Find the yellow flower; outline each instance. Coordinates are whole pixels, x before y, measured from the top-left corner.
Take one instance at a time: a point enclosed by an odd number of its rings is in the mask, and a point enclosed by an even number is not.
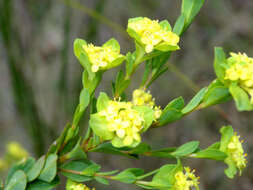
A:
[[[137,106],[142,106],[144,105],[149,107],[153,109],[154,111],[155,119],[157,119],[161,116],[162,112],[162,109],[161,111],[160,107],[155,106],[155,100],[150,93],[151,92],[146,92],[142,89],[137,89],[133,91],[132,100],[133,104]]]
[[[118,60],[116,59],[124,57],[120,54],[120,50],[117,50],[111,46],[105,46],[99,47],[101,46],[95,46],[92,44],[86,44],[88,45],[83,45],[83,48],[87,55],[91,64],[91,70],[92,72],[96,72],[100,70],[105,70],[105,69],[113,67],[115,65],[111,65],[113,61]]]
[[[241,54],[242,53],[235,54],[237,53],[230,53],[231,57],[228,58],[228,63],[229,67],[226,69],[225,74],[225,80],[229,80],[231,81],[238,82],[238,83],[244,90],[250,94],[251,98],[251,102],[253,105],[253,92],[252,94],[253,86],[253,58],[248,57],[245,53]]]
[[[148,53],[152,52],[156,45],[158,45],[164,42],[168,45],[174,46],[178,48],[175,49],[179,49],[178,44],[179,40],[179,36],[172,32],[167,30],[160,25],[158,21],[159,20],[151,20],[148,18],[144,17],[128,23],[128,28],[130,28],[136,32],[139,36],[140,38],[140,42],[145,45],[145,49],[146,53]]]
[[[68,180],[66,186],[66,190],[90,190],[90,188],[88,188],[85,184],[79,183],[73,182],[75,181]],[[95,190],[95,188],[92,188],[92,190]]]
[[[107,127],[109,131],[114,132],[117,138],[121,139],[123,143],[123,146],[130,146],[134,144],[138,143],[142,140],[141,139],[140,133],[144,126],[144,121],[143,116],[139,114],[139,112],[133,109],[133,104],[130,102],[124,102],[112,101],[110,100],[108,104],[107,108],[99,112],[98,114],[105,117],[108,123]]]
[[[198,187],[199,181],[198,183],[199,177],[196,177],[194,173],[196,171],[194,170],[191,171],[189,167],[186,167],[184,168],[185,172],[181,171],[178,171],[175,175],[175,181],[176,179],[174,186],[173,185],[173,190],[189,190],[193,187],[194,187],[198,190],[200,188]]]
[[[15,142],[10,142],[7,146],[7,153],[11,156],[16,159],[21,159],[26,158],[30,155],[28,153],[19,143]]]
[[[233,137],[230,140],[227,147],[227,152],[232,160],[233,160],[240,172],[240,176],[242,171],[246,166],[247,160],[246,161],[246,156],[247,156],[244,152],[242,145],[242,141],[240,141],[240,136],[239,136],[235,133]]]

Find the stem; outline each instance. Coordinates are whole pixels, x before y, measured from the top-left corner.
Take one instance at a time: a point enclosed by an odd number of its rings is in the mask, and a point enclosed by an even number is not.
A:
[[[102,15],[96,11],[85,6],[86,5],[81,4],[78,2],[74,0],[59,0],[67,6],[69,6],[86,14],[94,19],[95,19],[104,24],[110,27],[114,30],[118,32],[124,37],[128,39],[129,38],[124,28],[120,25],[114,22],[113,22],[109,19]]]
[[[180,78],[186,85],[187,86],[192,90],[195,92],[198,92],[200,88],[199,87],[199,86],[194,83],[190,78],[185,75],[174,65],[168,62],[167,65],[168,63],[169,70],[170,68],[172,72],[176,74],[176,76]],[[217,105],[214,107],[211,108],[213,109],[219,113],[224,119],[230,123],[233,123],[232,119],[230,118],[220,106]],[[199,110],[205,108],[200,106],[201,107],[198,107],[194,110],[193,111]]]

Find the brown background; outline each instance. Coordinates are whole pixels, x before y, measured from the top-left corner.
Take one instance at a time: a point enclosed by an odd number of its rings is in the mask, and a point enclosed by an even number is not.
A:
[[[71,117],[78,100],[78,96],[81,86],[81,75],[82,69],[73,55],[72,45],[74,39],[78,37],[97,44],[101,44],[111,37],[115,37],[121,44],[121,49],[123,53],[133,49],[133,44],[124,31],[129,17],[146,16],[156,20],[168,19],[172,26],[180,12],[180,1],[172,0],[56,0],[1,0],[0,20],[4,24],[0,26],[0,139],[0,156],[3,155],[6,143],[12,140],[18,141],[36,157],[46,151],[47,147],[59,134],[66,122],[71,121]],[[199,88],[209,84],[215,77],[213,70],[213,46],[223,46],[226,52],[234,51],[246,52],[249,56],[253,56],[253,2],[249,0],[207,0],[204,6],[192,25],[182,38],[180,44],[181,50],[173,53],[170,70],[151,86],[150,90],[156,99],[157,104],[163,107],[172,99],[182,95],[186,101],[190,100]],[[223,173],[224,164],[205,160],[184,160],[185,164],[197,169],[197,174],[201,176],[201,189],[210,190],[228,189],[233,190],[253,190],[253,165],[251,161],[253,145],[253,114],[249,112],[237,113],[233,101],[220,106],[232,121],[232,125],[241,135],[246,142],[245,147],[248,153],[249,165],[242,177],[231,180],[227,179]],[[180,121],[166,127],[147,132],[144,136],[145,141],[154,147],[177,146],[191,140],[199,140],[203,148],[219,139],[219,127],[228,123],[213,107],[202,111],[191,114]],[[101,154],[92,154],[93,159],[102,165],[104,170],[123,169],[129,167],[139,167],[149,171],[172,161],[164,159],[142,158],[136,161],[114,156],[105,156]],[[113,69],[105,74],[99,89],[110,93],[111,82],[118,69]],[[113,182],[111,187],[94,184],[90,184],[100,189],[140,189],[134,186]],[[128,90],[128,94],[140,84],[140,76],[143,69],[139,69],[134,77],[134,81]],[[81,128],[86,129],[87,119],[82,122]],[[104,16],[102,18],[92,11]]]

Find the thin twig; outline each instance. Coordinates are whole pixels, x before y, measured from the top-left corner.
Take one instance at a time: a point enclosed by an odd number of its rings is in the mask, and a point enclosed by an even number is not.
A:
[[[102,23],[110,27],[121,34],[124,37],[128,38],[128,36],[124,28],[120,25],[114,22],[90,8],[89,8],[83,4],[81,4],[78,2],[74,0],[58,0],[60,1],[64,3],[64,4],[82,12],[97,20]]]

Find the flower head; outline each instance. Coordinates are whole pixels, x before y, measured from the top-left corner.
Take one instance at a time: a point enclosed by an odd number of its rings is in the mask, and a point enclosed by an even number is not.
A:
[[[114,67],[118,65],[123,61],[124,57],[124,56],[120,54],[120,49],[119,45],[117,41],[113,39],[111,39],[102,46],[96,46],[92,44],[87,44],[83,45],[83,48],[90,62],[91,66],[91,71],[95,73],[96,72],[100,70],[105,70]]]
[[[71,180],[68,180],[66,186],[66,190],[90,190],[90,188],[86,186],[86,185],[81,183],[77,183]],[[92,188],[92,190],[95,190],[95,188]]]
[[[220,144],[220,148],[219,149],[223,152],[227,154],[227,158],[223,161],[228,165],[228,167],[225,171],[225,173],[229,178],[233,178],[237,172],[237,170],[239,170],[239,174],[240,176],[243,170],[246,166],[247,164],[246,155],[244,152],[244,150],[242,144],[243,141],[240,141],[240,136],[235,133],[232,127],[233,126],[223,126],[220,131],[222,135],[221,138]]]
[[[28,153],[19,143],[15,142],[10,142],[7,146],[7,153],[14,158],[19,160],[20,159],[26,158],[30,155]]]
[[[155,119],[157,119],[161,116],[162,112],[162,111],[159,107],[155,105],[155,100],[152,96],[149,91],[147,93],[145,90],[141,89],[137,89],[133,91],[132,100],[133,104],[138,106],[142,106],[143,105],[147,106],[153,109],[154,111]]]
[[[196,177],[195,173],[194,175],[195,170],[190,171],[192,170],[188,167],[186,167],[184,168],[185,172],[181,171],[178,171],[175,175],[175,182],[173,186],[173,190],[189,190],[193,187],[196,187],[194,188],[199,189],[198,187],[199,181],[198,183],[199,177]]]
[[[130,32],[129,31],[129,29],[134,31],[138,36],[139,38],[139,42],[145,46],[145,50],[147,54],[153,51],[153,49],[164,50],[166,49],[158,48],[158,45],[171,46],[167,51],[171,50],[175,50],[179,49],[178,43],[179,41],[179,36],[172,32],[170,29],[169,23],[167,21],[163,21],[159,23],[158,20],[152,20],[148,18],[144,17],[145,18],[139,17],[138,18],[130,19],[128,23],[128,32],[131,36],[137,38]]]
[[[245,90],[251,97],[251,103],[253,106],[253,58],[248,57],[245,53],[241,54],[242,53],[235,54],[237,53],[231,53],[231,58],[230,56],[227,60],[228,64],[228,67],[225,72],[225,78],[223,79],[233,82],[237,82],[239,86]]]
[[[230,158],[232,159],[236,166],[239,170],[241,175],[242,170],[246,167],[247,160],[246,159],[247,154],[245,154],[243,149],[242,144],[243,141],[240,141],[240,136],[238,136],[235,132],[234,134],[230,140],[227,147],[227,153],[228,153]]]
[[[122,146],[130,146],[134,144],[138,144],[141,140],[140,133],[144,126],[144,121],[143,117],[139,112],[134,109],[133,108],[133,104],[130,102],[124,102],[112,101],[110,100],[106,109],[103,110],[98,113],[100,116],[104,116],[108,122],[107,129],[115,134],[116,139],[117,139],[123,142]],[[116,144],[115,144],[117,146],[121,146]],[[114,141],[111,142],[114,144]]]

